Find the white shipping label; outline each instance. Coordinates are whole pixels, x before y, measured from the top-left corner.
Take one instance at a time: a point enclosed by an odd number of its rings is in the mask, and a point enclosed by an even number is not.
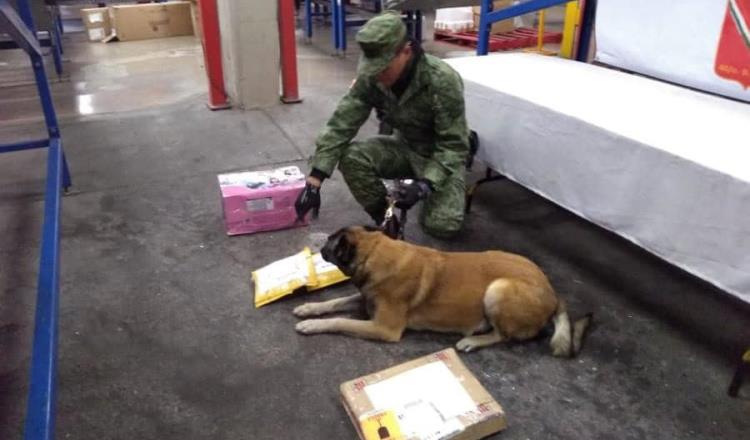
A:
[[[274,209],[274,204],[273,199],[269,197],[269,198],[254,199],[246,201],[246,210],[250,212],[266,211]]]
[[[102,13],[93,13],[88,15],[89,22],[93,24],[94,23],[100,23],[104,21],[104,18]]]
[[[432,440],[449,438],[455,433],[462,430],[463,426],[457,416],[470,413],[476,409],[476,405],[459,381],[443,362],[437,361],[410,370],[380,382],[366,386],[364,390],[375,409],[383,410],[390,409],[395,410],[404,434],[409,438],[428,439]]]
[[[258,270],[255,272],[256,286],[258,292],[265,292],[281,286],[291,285],[296,286],[301,286],[306,283],[308,274],[308,262],[306,253],[302,252],[275,262]]]
[[[90,29],[88,32],[89,40],[94,41],[99,41],[104,39],[106,35],[103,28],[96,28],[94,29]]]

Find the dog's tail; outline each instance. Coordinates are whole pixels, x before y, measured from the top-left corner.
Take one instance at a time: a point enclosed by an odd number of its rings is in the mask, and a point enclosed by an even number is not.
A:
[[[558,307],[553,317],[554,329],[554,333],[550,341],[550,345],[553,351],[553,356],[564,357],[574,357],[580,350],[584,336],[591,322],[593,314],[589,313],[571,324],[565,301],[559,298]]]

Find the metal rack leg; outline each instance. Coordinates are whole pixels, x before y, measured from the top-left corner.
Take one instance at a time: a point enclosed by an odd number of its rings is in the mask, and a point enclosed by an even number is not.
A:
[[[59,256],[61,184],[62,147],[59,139],[55,138],[50,140],[47,163],[47,177],[44,210],[44,220],[42,237],[34,333],[32,350],[29,395],[27,403],[27,413],[24,436],[25,440],[50,440],[54,438],[55,427],[56,385],[58,328],[59,281]]]
[[[483,55],[487,55],[489,46],[490,28],[491,24],[488,22],[487,15],[489,12],[493,11],[493,2],[490,0],[482,0],[481,6],[480,21],[478,33],[479,38],[477,46],[477,55],[481,56]]]
[[[339,11],[337,4],[338,0],[331,0],[330,4],[332,17],[331,18],[331,30],[332,40],[334,48],[335,54],[338,55],[340,46],[339,44],[338,31],[339,21],[338,17]]]
[[[0,153],[47,147],[47,165],[44,208],[44,217],[39,265],[37,296],[31,359],[30,378],[24,434],[24,440],[52,440],[55,436],[57,354],[58,348],[59,270],[61,195],[63,186],[70,186],[71,180],[63,150],[53,102],[40,49],[36,40],[33,21],[28,0],[17,0],[18,14],[10,7],[6,0],[0,0],[0,14],[4,22],[9,23],[11,34],[19,45],[29,54],[34,73],[49,139],[28,141],[0,146]],[[54,47],[59,45],[54,36],[50,35]]]
[[[62,52],[61,41],[57,32],[54,32],[55,36],[51,36],[51,47],[54,64],[55,70],[59,78],[61,77],[63,72],[62,57]]]
[[[305,0],[305,34],[307,41],[311,40],[312,36],[312,0]]]
[[[339,27],[338,25],[339,33],[339,44],[342,55],[346,52],[347,48],[346,23],[346,9],[344,0],[337,0],[340,6],[339,15]]]
[[[68,166],[68,165],[65,153],[63,151],[62,156],[62,186],[64,191],[67,192],[72,185],[72,181]]]

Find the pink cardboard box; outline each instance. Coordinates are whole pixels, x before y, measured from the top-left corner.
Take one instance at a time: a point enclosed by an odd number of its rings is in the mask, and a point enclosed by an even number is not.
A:
[[[222,199],[226,230],[228,235],[234,235],[276,230],[299,226],[307,225],[307,219],[302,222],[297,222],[294,204],[298,195],[305,185],[305,177],[297,167],[285,167],[272,170],[223,174],[218,176]]]

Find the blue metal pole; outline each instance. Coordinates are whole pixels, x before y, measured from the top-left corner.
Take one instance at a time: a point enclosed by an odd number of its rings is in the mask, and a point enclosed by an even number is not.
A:
[[[36,30],[34,25],[32,12],[27,0],[18,0],[17,3],[18,13],[32,34],[32,35],[36,35]]]
[[[43,139],[28,141],[10,144],[0,145],[0,153],[4,153],[18,151],[33,149],[44,148],[49,145],[49,139]]]
[[[488,17],[490,22],[493,23],[511,18],[562,4],[567,3],[573,0],[530,0],[519,4],[504,8],[500,10],[489,13]]]
[[[58,29],[60,35],[64,34],[64,25],[61,16],[59,8],[59,6],[57,6],[55,10],[55,14],[56,22]]]
[[[18,46],[25,50],[28,54],[35,53],[41,56],[42,54],[41,48],[36,34],[31,31],[27,23],[11,5],[7,0],[0,0],[0,29],[7,31]],[[12,44],[7,46],[11,48],[15,48]],[[3,43],[3,47],[6,47],[7,43]],[[19,2],[19,7],[23,4]]]
[[[305,34],[307,39],[310,40],[312,37],[312,0],[305,0]]]
[[[493,5],[492,0],[482,0],[480,11],[480,21],[478,33],[477,55],[480,56],[487,55],[489,45],[490,29],[491,23],[489,22],[488,15],[493,9]]]
[[[50,138],[58,138],[60,134],[53,102],[45,71],[42,57],[32,53],[30,56],[34,72],[40,99],[48,132]]]
[[[346,51],[347,47],[347,35],[346,9],[344,0],[337,0],[340,6],[339,18],[340,22],[339,31],[339,37],[340,47],[342,54]]]
[[[336,54],[338,54],[340,45],[339,46],[338,29],[339,24],[338,17],[338,13],[337,0],[331,0],[330,2],[332,15],[331,22],[331,27],[332,25],[331,31],[334,48]]]
[[[63,174],[62,179],[62,186],[66,193],[72,185],[72,181],[68,166],[67,159],[63,150],[62,157],[62,170]]]
[[[52,35],[50,35],[52,52],[55,70],[59,78],[63,74],[62,55],[62,48],[60,45],[61,41],[59,37],[55,31],[55,38],[52,38]]]
[[[24,436],[24,440],[54,440],[55,430],[56,383],[59,294],[59,255],[62,147],[59,139],[51,139],[48,152],[46,189],[40,263],[33,344],[31,362],[30,387],[27,405],[27,413]]]

